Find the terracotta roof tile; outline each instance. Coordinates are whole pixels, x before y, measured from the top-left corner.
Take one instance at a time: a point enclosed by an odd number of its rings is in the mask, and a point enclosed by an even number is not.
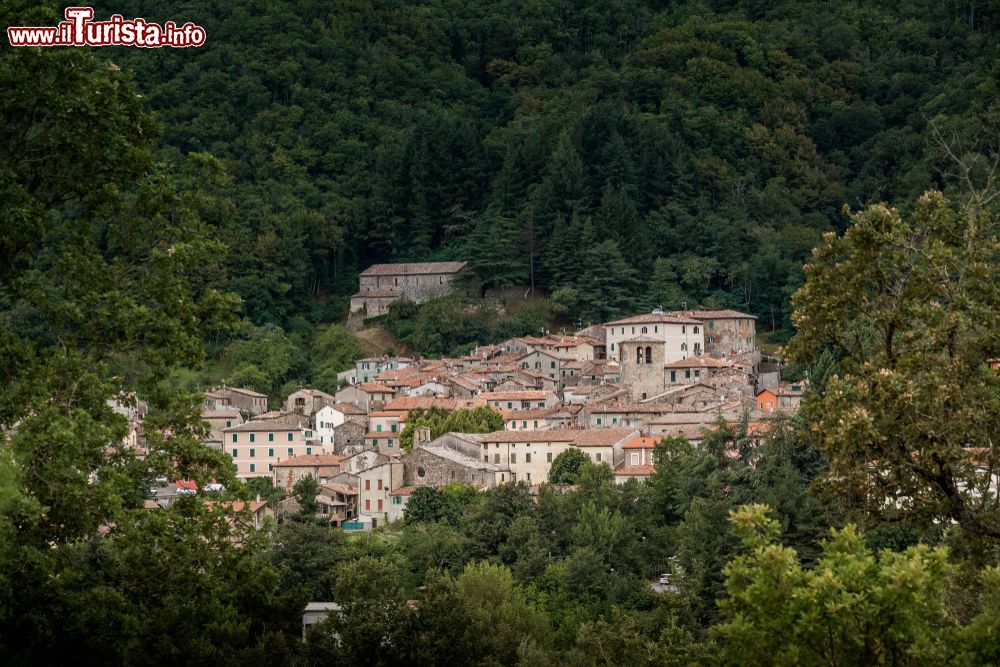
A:
[[[639,315],[606,323],[606,326],[617,326],[637,324],[667,323],[674,324],[701,324],[701,321],[678,313],[663,312],[661,313],[651,313]]]
[[[384,385],[368,382],[370,383],[362,383],[356,386],[367,393],[396,393],[393,389]]]
[[[629,476],[647,476],[652,475],[655,471],[655,466],[649,465],[636,465],[632,466],[621,466],[614,471],[614,475]]]
[[[273,467],[305,467],[328,466],[340,466],[342,459],[339,455],[329,454],[323,454],[321,455],[303,455],[297,456],[274,463]]]

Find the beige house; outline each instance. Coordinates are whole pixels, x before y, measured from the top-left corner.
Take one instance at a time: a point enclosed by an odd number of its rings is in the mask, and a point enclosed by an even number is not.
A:
[[[278,418],[253,420],[223,430],[223,443],[224,451],[231,454],[236,475],[241,480],[262,476],[273,477],[273,465],[293,457],[323,453],[322,448],[314,438],[313,431],[308,426],[302,425],[297,415],[286,415]]]
[[[391,459],[384,463],[358,471],[356,475],[359,483],[359,515],[370,518],[373,529],[388,522],[390,499],[390,493],[402,486],[403,474],[403,462]]]
[[[525,481],[531,485],[547,481],[552,461],[562,452],[570,448],[577,448],[587,453],[593,462],[606,464],[613,468],[624,460],[623,444],[640,433],[634,429],[566,429],[562,430],[528,431],[501,431],[479,436],[481,452],[484,462],[510,468],[510,479],[504,479],[501,472],[501,481]]]
[[[485,392],[476,397],[476,402],[483,403],[497,410],[520,410],[539,409],[552,407],[558,403],[558,398],[554,392],[543,390],[521,390],[517,391],[507,391]]]
[[[506,429],[512,431],[539,430],[543,430],[551,427],[548,420],[549,416],[556,412],[558,408],[555,407],[551,408],[537,408],[526,410],[500,410],[505,420]]]
[[[556,383],[560,382],[563,374],[563,365],[573,360],[560,356],[556,353],[543,350],[532,350],[519,357],[517,361],[522,369],[545,377]]]

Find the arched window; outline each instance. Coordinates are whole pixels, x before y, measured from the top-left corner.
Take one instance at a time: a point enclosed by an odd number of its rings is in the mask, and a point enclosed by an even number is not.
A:
[[[652,362],[652,350],[650,346],[645,347],[645,360],[647,364],[651,364]]]
[[[641,333],[643,334],[647,334],[648,332],[648,328],[644,326],[644,327],[641,328]]]
[[[686,343],[682,343],[681,346],[681,351],[687,351],[687,345]]]
[[[638,364],[642,364],[643,362],[642,348],[637,346],[636,351],[636,363]]]

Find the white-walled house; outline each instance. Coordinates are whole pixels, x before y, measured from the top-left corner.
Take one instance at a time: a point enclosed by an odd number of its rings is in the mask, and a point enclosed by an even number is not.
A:
[[[315,432],[320,444],[325,446],[334,445],[335,428],[345,423],[350,416],[365,417],[365,412],[353,404],[338,403],[333,405],[324,406],[313,415]]]
[[[637,338],[661,340],[666,344],[664,364],[702,354],[705,349],[705,339],[704,324],[699,320],[689,317],[656,309],[652,313],[623,319],[605,324],[608,357],[621,362],[620,348],[623,341]]]

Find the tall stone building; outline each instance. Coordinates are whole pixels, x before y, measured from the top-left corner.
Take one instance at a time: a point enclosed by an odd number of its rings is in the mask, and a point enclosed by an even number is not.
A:
[[[682,313],[687,316],[703,323],[706,351],[710,356],[720,357],[728,355],[748,353],[756,350],[756,335],[755,330],[756,316],[733,310],[696,310]]]
[[[620,341],[621,367],[621,384],[635,400],[644,400],[664,392],[665,352],[666,344],[664,340],[647,336]]]
[[[402,298],[418,304],[432,298],[446,295],[455,291],[457,277],[467,268],[467,263],[462,261],[445,262],[375,264],[360,274],[360,290],[351,297],[350,313],[352,317],[373,317],[386,313],[390,304]]]

